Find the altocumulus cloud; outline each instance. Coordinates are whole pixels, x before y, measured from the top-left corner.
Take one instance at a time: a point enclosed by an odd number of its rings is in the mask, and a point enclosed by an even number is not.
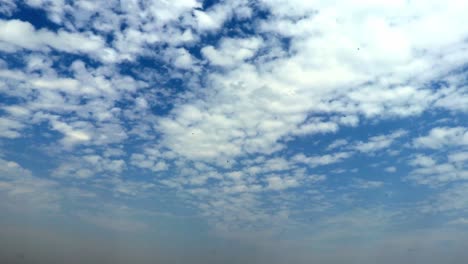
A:
[[[161,250],[160,261],[185,261],[191,258],[204,263],[283,262],[364,263],[402,261],[411,253],[413,259],[434,263],[450,255],[457,264],[468,258],[461,246],[466,242],[468,159],[468,93],[467,78],[468,46],[467,1],[304,1],[298,0],[152,1],[68,1],[30,0],[18,2],[5,0],[0,3],[0,206],[5,219],[0,224],[22,227],[25,216],[33,218],[31,236],[44,227],[59,235],[48,242],[67,240],[66,230],[80,230],[108,243],[102,252],[116,247],[111,236],[127,237],[128,255],[137,254],[142,264],[154,259],[149,244]],[[0,251],[6,259],[27,262],[27,258]],[[81,248],[87,240],[79,235],[70,247]],[[26,238],[25,232],[9,231],[4,237]],[[171,249],[183,247],[189,253],[180,259]],[[61,256],[45,254],[40,261],[56,261]],[[25,249],[27,257],[39,256],[35,250]],[[58,226],[43,226],[52,217]],[[418,237],[428,238],[414,250]],[[435,252],[435,258],[426,259],[427,252]],[[337,248],[341,254],[326,254]],[[449,237],[453,243],[441,246]],[[98,253],[93,261],[103,259]]]

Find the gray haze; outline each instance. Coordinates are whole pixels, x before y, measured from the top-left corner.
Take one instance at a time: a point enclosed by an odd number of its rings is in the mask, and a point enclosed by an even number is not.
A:
[[[417,263],[436,264],[440,263],[455,264],[464,264],[468,258],[466,234],[453,232],[449,230],[416,232],[412,234],[386,235],[387,237],[368,242],[357,239],[357,242],[347,243],[322,244],[314,240],[295,242],[284,240],[257,241],[236,239],[218,239],[216,243],[197,242],[197,238],[189,237],[176,241],[152,241],[130,233],[102,233],[79,227],[74,230],[61,227],[20,224],[10,223],[2,223],[0,234],[0,263],[23,264],[97,263],[131,263],[138,264],[161,263],[186,263],[195,264],[224,263],[263,264],[278,263],[369,264]]]

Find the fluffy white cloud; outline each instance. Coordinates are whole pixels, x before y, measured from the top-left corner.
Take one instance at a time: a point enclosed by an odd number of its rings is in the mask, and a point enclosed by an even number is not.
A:
[[[292,157],[293,161],[306,164],[312,167],[314,167],[336,163],[341,161],[352,156],[352,152],[337,152],[339,153],[328,154],[320,156],[312,156],[308,157],[303,154],[298,154]]]
[[[299,184],[294,178],[290,179],[286,178],[282,178],[277,176],[274,176],[267,178],[268,185],[268,189],[275,190],[283,190],[288,188],[297,187]]]
[[[171,64],[172,64],[177,68],[184,69],[188,69],[195,70],[194,68],[196,61],[196,60],[186,49],[182,48],[179,48],[175,49],[168,49],[166,52],[166,57],[169,58]]]
[[[125,167],[125,160],[119,159],[105,158],[95,154],[89,154],[78,157],[72,158],[65,162],[61,164],[52,172],[52,176],[60,178],[67,177],[73,178],[84,179],[89,178],[95,176],[102,176],[106,174],[114,175],[118,175],[122,172]]]
[[[293,131],[293,134],[298,135],[309,135],[319,133],[335,132],[339,129],[339,125],[333,122],[323,122],[317,121],[319,122],[308,121],[308,122],[298,127],[297,131]]]
[[[342,146],[344,146],[348,145],[348,141],[344,139],[338,139],[334,141],[329,145],[328,144],[327,150],[332,150],[338,148]]]
[[[466,78],[453,71],[467,64],[466,39],[468,35],[465,11],[468,7],[464,1],[349,1],[338,4],[330,1],[266,0],[255,3],[245,0],[222,1],[204,9],[200,1],[71,1],[27,0],[25,4],[46,11],[51,21],[62,28],[56,31],[37,28],[27,21],[0,20],[0,50],[23,60],[18,66],[12,61],[0,61],[0,93],[19,102],[1,104],[0,137],[12,139],[22,137],[31,125],[61,136],[41,134],[49,137],[48,148],[63,156],[52,173],[56,180],[88,181],[118,196],[143,196],[160,186],[171,188],[186,201],[197,208],[220,230],[240,230],[246,226],[279,226],[296,213],[293,208],[299,204],[310,204],[312,198],[300,193],[290,194],[298,186],[321,198],[324,194],[314,188],[328,177],[309,173],[326,165],[336,164],[360,153],[374,154],[404,140],[405,132],[400,130],[358,141],[349,137],[332,142],[325,150],[334,153],[321,153],[315,145],[305,150],[287,149],[290,142],[301,137],[317,138],[324,133],[335,134],[362,124],[374,124],[382,120],[414,117],[429,109],[447,109],[455,113],[466,111]],[[439,157],[417,156],[410,162],[413,168],[408,178],[420,184],[437,185],[466,180],[466,152],[459,149],[448,154],[445,161]],[[464,148],[467,144],[467,130],[463,127],[440,127],[413,141],[415,147],[435,149],[451,146]],[[127,170],[147,170],[158,177],[139,182],[119,177]],[[376,188],[384,186],[383,182],[358,179],[353,182],[356,188]],[[104,214],[83,214],[83,220],[103,225]],[[124,222],[113,224],[118,229],[140,229],[141,225]],[[6,14],[14,10],[14,3],[7,0],[7,8],[0,11]],[[253,17],[256,8],[269,15]],[[231,19],[237,19],[240,23],[222,27]],[[271,210],[267,201],[284,210]],[[78,60],[70,55],[87,55],[86,59]],[[431,83],[436,80],[447,82],[439,87]],[[384,164],[387,173],[397,169]],[[12,182],[3,182],[3,188],[11,188]],[[316,207],[325,208],[332,203],[328,201]],[[54,187],[51,181],[38,186]],[[182,85],[171,85],[172,81],[181,81]]]
[[[217,49],[212,46],[203,47],[201,51],[204,56],[212,65],[226,67],[235,66],[247,59],[252,58],[256,54],[257,50],[261,47],[262,39],[257,37],[253,37],[251,38],[241,39],[227,38],[223,38]]]
[[[27,57],[28,67],[25,72],[8,70],[9,69],[0,70],[0,75],[6,86],[0,88],[4,94],[24,99],[25,103],[20,105],[10,105],[2,108],[10,115],[1,119],[4,124],[2,136],[17,137],[25,127],[24,123],[33,124],[47,122],[52,130],[60,132],[63,136],[61,144],[68,149],[81,145],[104,145],[123,141],[129,136],[121,121],[122,115],[126,116],[130,119],[136,118],[137,113],[148,111],[142,98],[134,98],[134,104],[138,106],[124,112],[113,104],[146,85],[128,76],[123,76],[113,71],[111,67],[88,68],[82,61],[77,60],[72,63],[70,69],[74,75],[65,78],[59,77],[56,71],[44,56],[35,55]]]
[[[100,37],[89,32],[85,33],[72,33],[64,31],[60,31],[56,33],[45,29],[37,30],[28,22],[17,20],[0,20],[0,50],[8,52],[13,52],[21,49],[45,51],[51,48],[61,51],[73,53],[77,53],[90,54],[97,58],[106,62],[113,62],[117,59],[115,51],[106,47],[105,41]]]
[[[436,149],[448,146],[464,146],[468,145],[468,129],[464,127],[438,127],[431,129],[428,135],[416,138],[413,142],[415,147],[427,148]]]
[[[273,12],[273,17],[266,21],[260,21],[260,29],[266,32],[273,32],[290,38],[289,50],[278,51],[280,40],[273,38],[263,39],[262,45],[270,49],[249,64],[243,60],[252,56],[254,49],[250,48],[245,51],[240,41],[233,42],[233,38],[222,38],[217,47],[206,47],[201,51],[213,65],[228,66],[231,70],[222,74],[214,73],[209,76],[208,90],[202,99],[198,98],[174,109],[172,119],[162,122],[166,145],[181,155],[194,157],[237,156],[243,153],[257,152],[270,153],[282,148],[280,141],[290,134],[305,134],[337,131],[339,123],[307,123],[308,113],[323,113],[350,116],[362,115],[368,118],[381,117],[403,117],[420,114],[439,98],[425,84],[431,80],[442,77],[452,69],[462,65],[460,60],[454,61],[448,54],[440,60],[436,58],[443,47],[453,47],[453,57],[463,50],[463,40],[468,31],[455,25],[462,15],[457,8],[462,8],[463,4],[437,9],[423,7],[421,2],[392,4],[380,2],[374,4],[362,3],[332,6],[322,1],[310,6],[302,2],[294,4],[280,0],[277,4],[266,0],[262,3]],[[447,39],[442,40],[427,30],[429,23],[437,29],[453,24],[450,28],[457,29],[446,33]],[[197,142],[195,148],[202,151],[196,153],[183,148],[174,142],[186,141]],[[370,151],[371,143],[377,147],[378,141],[360,146],[361,151]],[[191,133],[187,133],[186,126],[198,137],[213,139],[210,143],[201,138],[192,138]],[[440,64],[447,62],[439,71],[429,70]],[[437,19],[441,25],[433,24],[429,18]],[[286,6],[292,7],[287,16],[284,12]],[[391,141],[381,141],[382,147],[387,146]],[[421,53],[420,49],[427,49],[427,53]],[[382,14],[378,18],[370,14]],[[261,122],[248,121],[244,117]],[[214,131],[223,131],[223,136]],[[304,11],[309,15],[301,17]],[[356,125],[356,121],[346,123]]]
[[[463,163],[468,161],[468,152],[464,151],[460,152],[452,153],[448,156],[448,160],[451,162],[458,163]]]
[[[131,164],[137,167],[145,169],[148,169],[154,172],[164,171],[168,169],[168,165],[163,158],[163,156],[156,150],[152,151],[147,151],[146,155],[142,154],[132,154],[131,157]]]
[[[456,181],[468,180],[468,168],[465,161],[467,158],[465,152],[451,152],[448,156],[446,161],[440,162],[430,157],[422,155],[418,155],[410,161],[410,164],[415,167],[407,178],[419,184],[431,185],[432,186],[437,186]]]
[[[368,142],[358,142],[351,148],[353,148],[361,152],[367,153],[377,151],[388,147],[397,139],[407,134],[407,132],[402,130],[398,130],[388,135],[382,135],[371,137]]]
[[[422,155],[418,155],[413,159],[411,160],[410,164],[414,166],[418,166],[427,167],[435,165],[436,163],[433,158],[426,156]]]
[[[221,9],[217,9],[219,10],[214,10],[210,12],[206,12],[198,10],[196,10],[193,12],[196,22],[197,28],[199,31],[203,31],[218,30],[222,25],[225,19],[227,14]]]
[[[21,137],[19,136],[21,135],[20,131],[24,126],[25,125],[20,122],[16,120],[0,117],[0,137],[13,138]]]
[[[457,88],[456,86],[448,87],[441,89],[437,94],[441,97],[435,102],[435,106],[441,107],[447,109],[454,111],[468,112],[468,87],[467,85]]]

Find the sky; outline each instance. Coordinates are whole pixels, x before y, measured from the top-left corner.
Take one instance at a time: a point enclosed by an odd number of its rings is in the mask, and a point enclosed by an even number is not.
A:
[[[442,263],[461,264],[468,260],[468,43],[467,0],[355,0],[351,1],[313,0],[204,0],[110,0],[106,1],[30,0],[0,0],[0,263],[315,263],[338,264]]]

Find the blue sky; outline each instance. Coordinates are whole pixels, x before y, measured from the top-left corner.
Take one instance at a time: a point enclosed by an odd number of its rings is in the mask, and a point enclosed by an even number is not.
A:
[[[157,258],[162,262],[243,263],[344,263],[387,263],[402,262],[438,263],[449,258],[455,263],[464,263],[468,256],[463,247],[468,241],[468,88],[467,84],[468,34],[465,11],[468,7],[466,1],[309,1],[293,0],[159,1],[129,1],[1,0],[0,5],[0,204],[3,245],[12,249],[0,252],[6,259],[61,258],[50,249],[60,246],[72,257],[85,249],[91,263],[103,259],[126,263],[134,255],[136,263],[149,263]],[[34,237],[43,237],[44,255],[39,254]],[[32,245],[27,248],[20,247],[25,240]]]

